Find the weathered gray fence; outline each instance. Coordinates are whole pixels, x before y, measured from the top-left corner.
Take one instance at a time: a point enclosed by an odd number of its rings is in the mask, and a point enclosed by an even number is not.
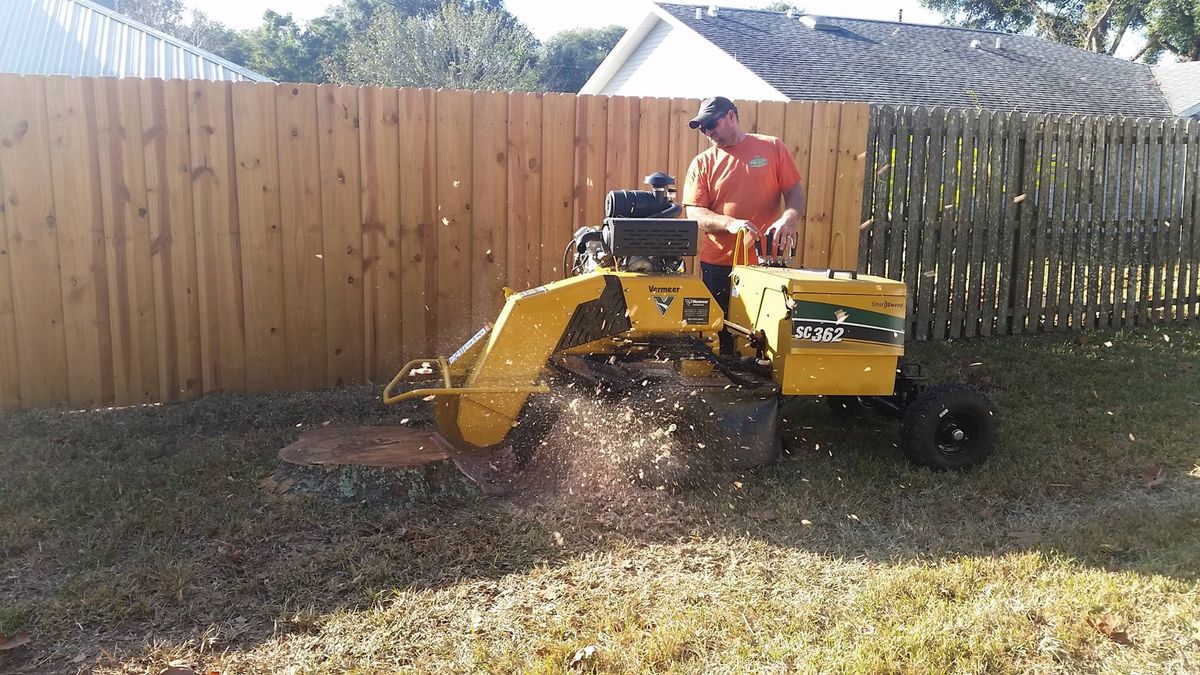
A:
[[[1199,211],[1200,124],[1188,120],[1044,115],[930,108],[878,106],[872,109],[859,262],[863,271],[903,280],[909,285],[910,335],[922,339],[1118,327],[1194,319],[1200,309],[1200,238],[1195,225]]]

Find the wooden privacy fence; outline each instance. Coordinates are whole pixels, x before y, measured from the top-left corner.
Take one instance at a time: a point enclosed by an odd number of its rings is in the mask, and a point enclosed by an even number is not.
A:
[[[872,110],[859,268],[908,283],[911,334],[920,339],[1127,326],[1196,318],[1200,299],[1200,241],[1195,223],[1200,212],[1200,126],[1195,121],[1025,114],[882,106]]]
[[[599,223],[607,189],[640,188],[643,175],[662,169],[682,180],[689,159],[708,142],[686,125],[700,101],[247,83],[0,76],[0,409],[61,404],[83,406],[176,400],[210,392],[287,390],[386,379],[403,360],[449,350],[499,310],[502,286],[521,289],[561,277],[561,253],[575,227]],[[740,102],[743,127],[783,137],[811,185],[802,251],[805,265],[851,267],[856,263],[868,121],[865,104]]]

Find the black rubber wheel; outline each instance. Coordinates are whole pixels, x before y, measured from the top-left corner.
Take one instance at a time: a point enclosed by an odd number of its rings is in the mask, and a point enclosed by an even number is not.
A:
[[[905,411],[902,422],[901,447],[908,458],[915,463],[936,470],[964,470],[983,462],[994,450],[997,434],[996,423],[991,404],[985,395],[971,387],[963,385],[940,385],[931,387],[918,396]]]

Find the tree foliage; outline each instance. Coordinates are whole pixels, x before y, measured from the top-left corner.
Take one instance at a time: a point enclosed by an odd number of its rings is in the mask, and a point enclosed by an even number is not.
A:
[[[537,41],[529,30],[506,11],[493,9],[482,3],[464,3],[444,2],[438,11],[429,15],[402,17],[392,10],[384,9],[376,14],[365,34],[349,44],[346,64],[333,75],[339,82],[418,87],[441,87],[461,89],[534,89],[536,84],[535,62]]]
[[[1145,31],[1148,44],[1133,58],[1154,61],[1165,51],[1173,53],[1181,60],[1195,60],[1200,57],[1200,35],[1197,30],[1200,13],[1200,0],[1003,0],[920,0],[925,7],[944,14],[952,24],[1017,33],[1030,33],[1058,42],[1113,56],[1125,37],[1136,31]]]
[[[541,47],[537,68],[540,86],[542,90],[574,93],[578,92],[624,34],[625,28],[614,25],[597,29],[575,29],[562,31],[547,40]]]

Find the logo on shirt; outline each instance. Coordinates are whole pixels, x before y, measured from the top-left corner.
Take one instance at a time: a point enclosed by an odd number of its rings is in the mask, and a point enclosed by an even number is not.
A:
[[[752,168],[758,168],[766,166],[768,164],[768,160],[761,156],[756,156],[747,163]]]

